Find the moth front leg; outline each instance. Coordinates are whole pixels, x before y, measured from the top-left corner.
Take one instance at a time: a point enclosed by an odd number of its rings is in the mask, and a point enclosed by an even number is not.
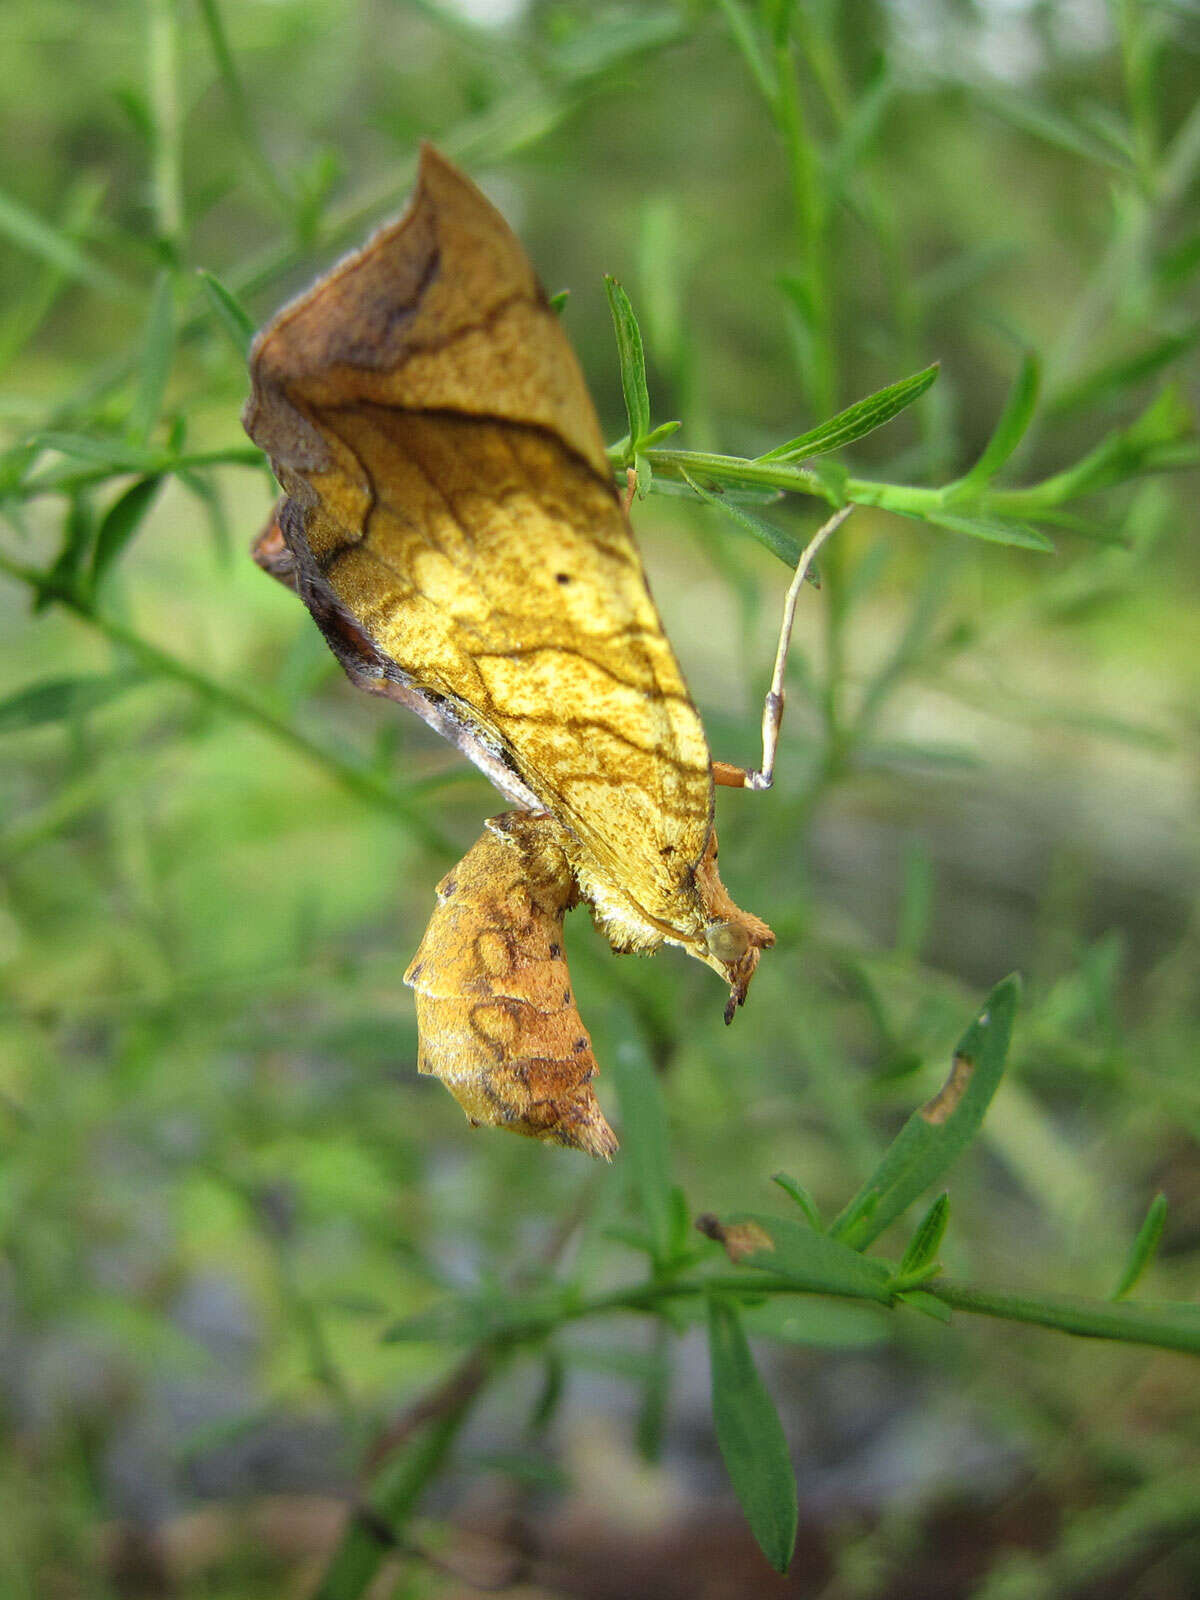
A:
[[[841,508],[821,526],[805,548],[791,580],[785,601],[771,686],[765,699],[762,723],[762,765],[756,770],[743,768],[730,763],[713,761],[712,778],[715,785],[765,791],[773,785],[776,756],[785,702],[784,675],[799,595],[818,552],[856,508],[851,504]]]

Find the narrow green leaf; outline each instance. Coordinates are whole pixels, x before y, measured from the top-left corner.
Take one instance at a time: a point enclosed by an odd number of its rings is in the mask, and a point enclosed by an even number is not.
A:
[[[859,746],[858,766],[865,770],[913,768],[913,765],[960,771],[982,770],[984,764],[977,750],[970,746],[950,743],[938,744],[931,742],[895,740],[890,742],[872,741]]]
[[[840,462],[820,458],[810,460],[805,469],[825,491],[832,505],[837,509],[847,504],[849,476],[848,469]]]
[[[384,1343],[430,1342],[437,1344],[464,1344],[508,1338],[536,1337],[563,1319],[565,1311],[564,1295],[560,1289],[526,1291],[512,1300],[499,1294],[467,1293],[437,1303],[426,1310],[401,1319],[385,1329],[381,1336]]]
[[[1134,1241],[1128,1260],[1111,1297],[1113,1301],[1120,1301],[1132,1291],[1156,1254],[1166,1222],[1168,1207],[1166,1196],[1160,1192],[1153,1201]]]
[[[425,1310],[411,1314],[388,1325],[380,1336],[383,1343],[431,1343],[443,1347],[465,1345],[474,1341],[486,1325],[485,1312],[472,1298],[465,1296],[461,1299],[445,1299]]]
[[[247,360],[256,330],[252,319],[240,302],[212,273],[199,268],[198,276],[215,319],[243,361]]]
[[[886,1342],[892,1335],[891,1311],[881,1304],[800,1294],[778,1293],[739,1302],[741,1321],[747,1336],[818,1348],[863,1348]],[[696,1295],[677,1300],[674,1305],[683,1328],[707,1320],[707,1299]]]
[[[564,30],[562,38],[547,52],[546,63],[555,82],[563,87],[590,81],[621,63],[658,49],[680,38],[688,26],[683,14],[674,6],[660,8],[649,3],[639,7],[610,12],[605,7],[592,7],[579,13],[579,25]],[[497,30],[488,30],[486,51],[493,59],[497,48]],[[524,87],[520,99],[527,100],[529,91]],[[445,11],[445,6],[439,3],[437,10]]]
[[[1147,1303],[1143,1302],[1113,1302],[1052,1294],[1024,1296],[980,1290],[945,1279],[937,1279],[928,1290],[952,1309],[1052,1328],[1086,1337],[1118,1340],[1200,1355],[1200,1305],[1194,1302]]]
[[[142,350],[139,379],[129,420],[129,433],[135,443],[146,443],[160,415],[174,351],[174,290],[172,273],[164,270],[157,277],[150,304]]]
[[[928,1275],[936,1265],[937,1257],[949,1218],[949,1196],[944,1191],[933,1203],[919,1225],[904,1254],[897,1276],[897,1280],[915,1280]]]
[[[116,438],[73,433],[57,430],[50,430],[37,435],[35,442],[43,449],[54,450],[79,460],[95,463],[120,472],[154,472],[161,466],[161,456],[156,452]]]
[[[227,572],[231,567],[234,555],[234,542],[218,480],[215,476],[181,470],[178,475],[179,481],[203,507],[211,545],[217,561]]]
[[[942,1177],[975,1136],[1002,1076],[1019,998],[1020,980],[1013,974],[993,989],[982,1011],[963,1035],[955,1050],[953,1067],[944,1087],[928,1103],[911,1116],[868,1181],[833,1224],[831,1234],[857,1250],[864,1249],[919,1196]],[[861,1210],[864,1199],[874,1194],[878,1200],[868,1215]]]
[[[991,543],[1035,550],[1044,553],[1054,553],[1054,543],[1038,530],[1025,522],[963,515],[938,509],[915,512],[888,507],[898,514],[929,523],[959,534]]]
[[[566,1391],[566,1367],[562,1356],[551,1346],[543,1353],[543,1382],[531,1411],[528,1423],[529,1432],[536,1435],[544,1431],[554,1420]]]
[[[956,297],[971,290],[988,276],[1009,263],[1020,253],[1018,247],[1011,243],[992,241],[947,258],[936,267],[917,278],[910,288],[923,318]]]
[[[621,1041],[606,1062],[616,1088],[621,1114],[622,1165],[627,1178],[632,1180],[640,1214],[651,1240],[656,1259],[665,1260],[669,1252],[672,1229],[672,1194],[670,1145],[665,1104],[654,1068],[632,1016],[623,1014],[623,1025],[612,1035]]]
[[[861,1302],[853,1303],[827,1298],[780,1294],[753,1305],[741,1307],[743,1327],[749,1336],[769,1338],[791,1344],[828,1349],[865,1348],[885,1342],[891,1335],[889,1312],[880,1306]]]
[[[570,289],[564,288],[548,298],[548,303],[551,310],[557,315],[562,316],[570,296]]]
[[[933,1294],[919,1288],[915,1288],[897,1294],[898,1301],[943,1324],[949,1324],[952,1320],[952,1309]]]
[[[39,454],[39,448],[36,444],[22,443],[0,453],[0,498],[14,494],[19,488],[27,472]]]
[[[774,106],[778,91],[776,81],[760,46],[756,31],[739,0],[718,0],[736,44],[742,54],[764,100],[770,106]]]
[[[687,271],[683,257],[680,210],[675,200],[665,195],[643,199],[639,209],[637,272],[639,308],[651,344],[664,367],[678,375],[687,366],[689,350],[682,290]]]
[[[783,1430],[773,1403],[758,1373],[736,1308],[715,1297],[709,1300],[708,1327],[713,1416],[717,1439],[729,1478],[755,1538],[771,1566],[780,1573],[787,1571],[794,1549],[798,1518],[796,1483]]]
[[[873,1216],[878,1207],[880,1196],[877,1190],[865,1188],[850,1202],[835,1221],[843,1234],[851,1230],[851,1226],[857,1227]]]
[[[641,449],[646,450],[656,446],[679,430],[682,426],[682,422],[677,419],[660,424],[640,442]]]
[[[672,1185],[670,1196],[669,1245],[671,1259],[678,1259],[690,1251],[694,1243],[691,1209],[683,1189],[678,1185]]]
[[[741,505],[777,505],[783,499],[782,492],[776,488],[758,488],[728,484],[723,491],[723,499]],[[655,473],[654,488],[656,494],[703,503],[703,494],[682,475],[678,478],[667,477],[661,470]],[[620,450],[623,440],[618,447],[610,447],[608,453],[611,460]]]
[[[72,497],[64,525],[63,538],[59,552],[48,572],[46,584],[35,596],[33,607],[35,613],[45,609],[63,594],[75,594],[80,576],[84,569],[95,530],[95,521],[90,500],[86,495],[78,494]]]
[[[0,232],[19,247],[49,262],[66,275],[113,297],[128,299],[131,292],[115,275],[92,260],[68,234],[46,222],[10,196],[0,192]]]
[[[684,469],[683,474],[684,481],[699,499],[718,510],[756,538],[781,560],[794,568],[799,562],[803,547],[799,540],[730,500],[727,495],[714,493],[701,485]]]
[[[836,190],[844,192],[849,180],[876,139],[885,114],[890,108],[899,88],[898,81],[886,61],[855,103],[843,126],[827,164],[827,182]]]
[[[972,468],[946,491],[947,503],[975,494],[990,482],[1011,456],[1028,430],[1036,408],[1040,387],[1040,363],[1034,352],[1027,352],[998,422],[981,456]]]
[[[891,1275],[887,1263],[862,1255],[859,1249],[792,1219],[754,1213],[739,1213],[721,1223],[727,1249],[740,1265],[790,1279],[798,1289],[819,1293],[838,1294],[890,1303],[889,1279]]]
[[[1077,103],[1074,109],[1080,125],[1094,134],[1104,144],[1111,148],[1115,154],[1132,167],[1136,163],[1137,157],[1133,133],[1126,119],[1102,102],[1088,99]]]
[[[1163,291],[1169,294],[1183,288],[1200,266],[1200,227],[1196,227],[1161,257],[1155,270],[1155,274]]]
[[[0,734],[19,732],[61,721],[93,710],[115,698],[140,680],[135,674],[124,672],[98,676],[48,679],[22,689],[0,701]]]
[[[614,277],[605,276],[605,285],[617,343],[622,387],[629,424],[630,452],[637,452],[650,430],[650,406],[646,376],[643,344],[637,320],[627,293]]]
[[[900,414],[930,388],[938,376],[939,364],[935,364],[866,397],[809,432],[775,448],[757,458],[760,463],[798,460],[838,449],[868,434]]]
[[[1004,120],[1044,142],[1077,156],[1128,175],[1130,171],[1130,164],[1106,142],[1101,142],[1040,100],[1034,100],[1031,96],[997,90],[985,91],[977,87],[974,98]]]
[[[917,960],[929,929],[934,890],[933,869],[929,851],[922,841],[911,841],[904,852],[902,893],[895,952],[904,959]]]
[[[5,370],[16,355],[30,342],[53,309],[66,285],[72,281],[57,263],[46,261],[30,290],[18,299],[12,300],[0,325],[0,371]],[[73,183],[63,210],[61,228],[64,236],[74,242],[85,235],[94,219],[107,188],[107,181],[94,173],[84,173]]]
[[[159,475],[151,475],[141,479],[119,496],[101,519],[91,564],[91,581],[94,591],[99,588],[135,534],[157,495],[163,481]]]
[[[781,1188],[799,1207],[816,1233],[823,1233],[823,1225],[818,1208],[810,1192],[794,1178],[784,1172],[778,1172],[772,1175],[772,1182]]]
[[[1146,346],[1132,354],[1097,367],[1055,397],[1050,409],[1053,415],[1060,416],[1092,406],[1122,394],[1159,373],[1193,348],[1200,337],[1200,327],[1194,326],[1188,330],[1167,336]]]
[[[1197,457],[1196,427],[1192,411],[1178,383],[1168,384],[1133,422],[1108,434],[1094,449],[1078,462],[1028,491],[1052,506],[1094,492],[1147,472],[1190,465]]]
[[[275,172],[255,129],[250,103],[237,72],[233,53],[230,48],[216,0],[199,0],[199,11],[203,27],[208,37],[218,76],[223,83],[233,124],[251,164],[281,215],[287,217],[291,207],[290,198]]]
[[[656,1324],[646,1375],[643,1381],[635,1434],[639,1455],[646,1461],[653,1463],[661,1459],[670,1392],[671,1373],[670,1348],[672,1330],[665,1320],[659,1319]]]

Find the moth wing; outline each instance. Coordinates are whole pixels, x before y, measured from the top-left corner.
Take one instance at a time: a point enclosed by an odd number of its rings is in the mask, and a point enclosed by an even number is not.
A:
[[[438,904],[404,981],[416,990],[420,1070],[441,1078],[474,1123],[491,1125],[609,1159],[618,1145],[590,1086],[597,1069],[590,1040],[575,1007],[563,947],[563,918],[574,897],[574,884],[553,818],[516,812],[489,822],[488,830],[438,886]]]
[[[616,895],[629,891],[650,919],[668,932],[709,837],[712,801],[708,751],[703,729],[654,607],[631,533],[614,491],[599,427],[575,357],[516,237],[474,185],[426,147],[410,212],[277,317],[256,342],[246,427],[271,457],[296,509],[282,524],[303,571],[301,590],[313,610],[329,595],[399,673],[504,767],[581,842]]]

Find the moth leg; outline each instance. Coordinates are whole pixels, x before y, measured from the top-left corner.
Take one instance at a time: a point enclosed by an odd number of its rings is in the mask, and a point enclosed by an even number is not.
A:
[[[637,474],[635,468],[629,467],[626,473],[626,486],[620,497],[622,510],[626,517],[629,516],[637,486]]]
[[[711,764],[712,779],[715,785],[738,788],[746,787],[747,769],[730,763],[714,760]]]
[[[785,702],[784,674],[799,595],[816,556],[823,546],[855,509],[853,504],[841,508],[819,528],[803,551],[790,583],[785,602],[771,685],[765,699],[762,723],[762,764],[759,770],[746,769],[724,762],[712,762],[713,783],[721,786],[742,787],[756,791],[766,791],[773,785],[775,762]]]

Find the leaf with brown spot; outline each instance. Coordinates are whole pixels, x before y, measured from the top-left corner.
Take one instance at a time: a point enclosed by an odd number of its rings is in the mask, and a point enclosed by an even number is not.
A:
[[[861,1251],[922,1194],[938,1182],[975,1137],[1002,1077],[1020,994],[1020,981],[1014,974],[997,985],[954,1049],[951,1071],[940,1092],[912,1114],[885,1153],[875,1171],[830,1227],[830,1234]]]

